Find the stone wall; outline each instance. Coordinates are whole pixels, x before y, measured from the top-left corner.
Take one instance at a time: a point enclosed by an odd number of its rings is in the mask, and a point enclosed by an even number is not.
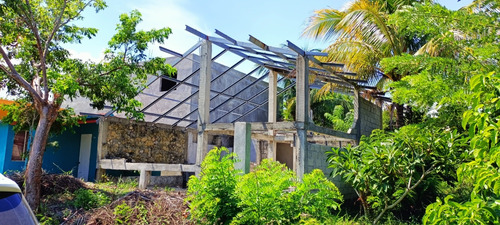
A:
[[[105,137],[103,137],[102,149],[102,153],[105,159],[125,158],[127,162],[142,163],[163,163],[172,164],[185,163],[187,159],[188,133],[184,130],[171,127],[172,126],[142,122],[136,122],[131,120],[115,118],[107,118],[102,125],[106,127]]]

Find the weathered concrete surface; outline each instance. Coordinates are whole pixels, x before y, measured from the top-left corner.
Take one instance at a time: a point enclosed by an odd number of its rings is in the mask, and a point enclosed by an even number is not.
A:
[[[151,113],[162,114],[169,110],[168,116],[181,118],[198,108],[198,94],[193,95],[191,99],[181,104],[174,109],[173,108],[187,97],[196,92],[199,88],[192,86],[184,85],[180,85],[168,94],[160,101],[148,108],[146,112]],[[224,74],[222,77],[212,82],[211,86],[211,90],[220,91],[227,89],[224,94],[233,95],[239,98],[248,99],[255,94],[259,93],[268,86],[267,82],[263,81],[258,82],[251,87],[240,93],[237,93],[254,82],[257,78],[250,76],[240,81],[232,87],[228,88],[246,74],[233,69]],[[244,104],[233,112],[225,115],[229,111],[243,103],[243,101],[238,99],[233,99],[226,102],[224,105],[210,113],[210,120],[215,120],[221,118],[218,122],[225,123],[230,122],[256,107],[254,105]],[[177,79],[182,80],[197,70],[200,66],[200,55],[190,55],[175,66],[177,70]],[[92,108],[88,99],[78,97],[71,101],[67,101],[62,104],[63,107],[70,107],[74,109],[76,113],[90,113],[103,114],[109,111],[109,109],[97,110]],[[159,78],[135,98],[143,103],[143,108],[151,103],[165,92],[160,92],[161,81]],[[267,103],[252,113],[242,118],[241,121],[256,122],[263,122],[267,121]],[[229,68],[215,62],[212,65],[212,80]],[[214,107],[220,103],[224,102],[230,98],[222,95],[215,97],[215,93],[211,92],[209,97],[214,98],[210,103],[210,108]],[[198,113],[193,113],[186,117],[187,120],[176,125],[182,127],[186,126],[197,119]],[[251,101],[258,104],[265,102],[268,98],[268,91],[265,91]],[[199,85],[199,71],[185,81],[195,85]],[[157,122],[164,124],[173,124],[177,120],[165,118]],[[157,116],[145,115],[145,121],[150,122],[157,118]],[[166,63],[171,63],[179,58],[174,57],[166,58]],[[121,113],[114,113],[114,116],[124,118],[125,116]],[[155,76],[149,76],[147,80],[151,81],[155,79]],[[195,123],[190,127],[197,127]]]
[[[305,158],[305,173],[309,173],[315,169],[321,169],[326,176],[329,177],[332,170],[331,168],[328,168],[327,157],[325,153],[329,151],[334,147],[340,147],[339,145],[333,146],[329,146],[314,144],[310,144]],[[351,186],[342,181],[341,177],[335,177],[330,179],[338,188],[344,196],[346,198],[352,198],[356,197],[356,194]]]
[[[242,122],[236,122],[234,126],[235,126],[234,141],[234,149],[237,156],[240,161],[235,163],[235,169],[242,170],[243,174],[246,174],[250,172],[250,156],[251,134],[251,127],[250,123]]]
[[[187,132],[179,129],[174,129],[143,122],[136,122],[124,119],[112,118],[108,124],[107,135],[103,144],[104,152],[104,158],[108,159],[119,158],[124,158],[129,162],[165,163],[173,164],[178,163],[185,163],[187,156],[186,154],[188,137]]]
[[[362,135],[369,136],[373,130],[378,129],[382,129],[382,108],[359,96],[354,95],[354,100],[355,113],[354,118],[354,123],[348,132],[348,133],[357,135],[358,142]]]

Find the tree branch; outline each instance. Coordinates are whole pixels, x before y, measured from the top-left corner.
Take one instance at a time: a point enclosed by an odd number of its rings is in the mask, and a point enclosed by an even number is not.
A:
[[[67,1],[65,0],[59,16],[54,24],[54,25],[53,29],[49,35],[49,36],[46,41],[45,49],[44,50],[44,54],[46,54],[48,52],[49,44],[52,40],[55,34],[60,28],[68,23],[80,15],[83,11],[93,0],[89,1],[79,10],[77,12],[74,16],[70,17],[69,17],[63,22],[61,22],[64,14],[64,12],[67,6]]]
[[[0,65],[0,70],[4,71],[6,74],[10,73],[11,72],[7,69],[8,68],[3,65]]]
[[[56,19],[54,23],[53,28],[46,40],[44,48],[41,56],[42,72],[43,77],[44,89],[45,95],[43,100],[48,101],[49,92],[47,75],[46,72],[46,65],[45,62],[47,53],[48,55],[48,51],[50,44],[50,43],[57,32],[60,28],[80,15],[81,13],[93,0],[87,2],[74,16],[70,17],[68,17],[64,22],[60,22],[63,20],[64,12],[67,6],[67,0],[64,0],[63,5],[60,10],[60,14],[59,15]],[[54,101],[56,100],[54,97]]]
[[[48,49],[51,41],[57,31],[58,29],[59,31],[61,21],[64,14],[65,9],[67,5],[67,1],[65,0],[64,0],[63,5],[61,8],[59,16],[57,17],[52,30],[49,35],[45,41],[45,45],[41,55],[40,57],[41,59],[42,72],[43,80],[42,80],[44,87],[44,101],[48,101],[49,92],[47,75],[46,70],[46,63],[45,65],[46,57],[47,52],[48,54]]]
[[[12,63],[8,57],[8,56],[2,47],[1,46],[0,49],[0,53],[5,61],[9,69],[8,71],[4,66],[0,67],[5,71],[7,75],[13,79],[21,86],[27,90],[28,92],[33,98],[36,101],[42,102],[42,99],[40,95],[33,88],[17,71]],[[3,44],[0,40],[0,46]]]
[[[411,191],[415,188],[423,181],[426,176],[434,170],[436,164],[433,164],[429,169],[425,170],[424,166],[422,166],[422,174],[418,181],[412,186],[411,185],[411,176],[410,178],[406,189],[404,193],[392,204],[388,206],[386,205],[382,211],[377,217],[374,221],[373,224],[377,224],[385,212],[397,206],[409,193]]]
[[[29,11],[25,12],[28,20],[25,19],[25,22],[32,31],[35,37],[37,44],[37,48],[40,54],[43,52],[42,47],[42,43],[38,28],[33,16],[33,13],[30,6],[29,0],[26,0],[25,3],[26,3],[26,7],[28,10]],[[42,57],[42,55],[39,56]]]
[[[43,53],[43,49],[42,42],[38,28],[35,19],[34,19],[29,0],[25,1],[27,11],[23,10],[21,11],[25,14],[23,15],[20,14],[21,17],[33,34],[35,38],[37,44],[37,48],[40,59],[40,66],[43,72],[45,67],[45,56],[41,53]],[[45,95],[48,95],[48,93],[38,92],[34,89],[40,99],[40,103],[43,99],[46,99],[42,97]]]
[[[121,67],[117,67],[113,69],[104,73],[99,74],[99,76],[105,76],[110,74],[123,68]]]

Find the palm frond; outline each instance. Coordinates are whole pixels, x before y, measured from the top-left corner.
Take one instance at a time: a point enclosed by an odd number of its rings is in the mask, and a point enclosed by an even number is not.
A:
[[[312,103],[320,101],[326,96],[336,91],[348,93],[352,89],[346,85],[339,84],[337,83],[329,82],[327,83],[326,83],[319,89],[313,93],[312,99]]]
[[[325,41],[335,38],[338,32],[336,29],[337,24],[340,22],[345,15],[345,13],[338,10],[332,9],[322,9],[314,12],[314,15],[310,17],[308,25],[305,29],[302,35],[306,37],[311,37],[315,39],[321,39]]]
[[[416,50],[415,55],[421,55],[426,54],[430,56],[437,57],[439,56],[444,57],[453,57],[453,55],[461,50],[453,45],[450,45],[449,41],[447,40],[450,35],[457,41],[466,39],[465,34],[459,31],[451,31],[445,32],[439,36],[432,38],[417,51]]]
[[[339,62],[344,64],[344,70],[357,73],[358,74],[357,79],[366,79],[374,75],[377,67],[377,61],[385,54],[374,47],[364,42],[356,40],[339,40],[329,46],[325,51],[329,54],[327,61],[330,62]]]

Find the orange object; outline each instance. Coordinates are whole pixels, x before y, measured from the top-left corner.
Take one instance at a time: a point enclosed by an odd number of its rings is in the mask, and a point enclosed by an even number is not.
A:
[[[9,105],[14,103],[14,101],[10,100],[0,99],[0,105],[4,105],[5,104]],[[5,116],[7,115],[7,111],[1,110],[0,108],[0,120]]]

